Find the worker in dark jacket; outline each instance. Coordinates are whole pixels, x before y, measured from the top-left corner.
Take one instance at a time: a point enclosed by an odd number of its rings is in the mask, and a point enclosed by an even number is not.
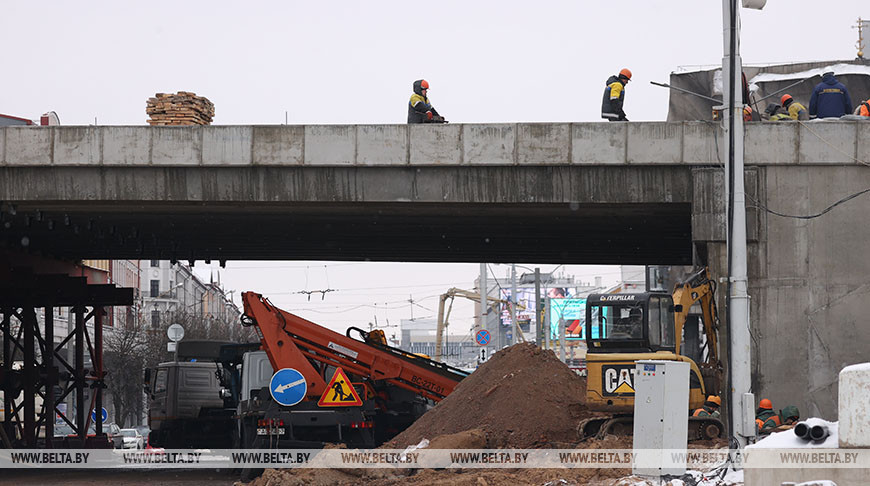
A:
[[[800,415],[798,407],[791,405],[785,407],[781,410],[779,414],[781,423],[784,425],[794,425],[799,421]]]
[[[696,409],[692,415],[694,417],[713,417],[717,418],[721,416],[719,411],[721,404],[721,397],[712,395],[708,396],[702,407],[698,409]]]
[[[413,82],[413,93],[410,98],[409,102],[407,123],[446,123],[443,117],[439,115],[428,99],[427,95],[429,87],[429,83],[425,80],[421,79]]]
[[[806,108],[801,104],[793,100],[792,96],[788,94],[784,94],[781,98],[782,107],[788,111],[789,118],[793,120],[809,120],[809,115]]]
[[[833,72],[830,71],[823,74],[822,82],[815,87],[811,95],[809,109],[809,115],[812,117],[823,118],[840,117],[846,114],[852,114],[852,103],[848,92],[845,86],[836,79]]]
[[[622,69],[618,75],[611,76],[607,81],[603,96],[601,116],[610,121],[628,121],[623,108],[625,93],[625,85],[631,80],[632,74],[630,70],[626,69]]]

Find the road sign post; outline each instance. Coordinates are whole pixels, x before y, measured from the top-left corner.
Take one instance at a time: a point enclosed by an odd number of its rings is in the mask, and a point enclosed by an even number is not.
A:
[[[318,402],[318,406],[325,407],[354,406],[362,406],[362,401],[360,397],[349,380],[347,376],[341,368],[336,368],[335,372]]]
[[[174,349],[174,361],[177,362],[178,360],[178,356],[177,343],[184,338],[184,328],[179,324],[175,323],[167,328],[167,335],[171,342],[175,344]]]
[[[101,409],[101,420],[104,424],[107,421],[108,417],[107,409],[103,406]],[[91,418],[93,422],[96,422],[96,410],[92,408]]]
[[[478,345],[485,346],[489,344],[491,340],[491,336],[488,330],[484,329],[477,331],[475,338]]]
[[[298,370],[291,368],[284,368],[274,373],[270,381],[269,389],[272,397],[279,404],[285,406],[292,406],[297,404],[305,397],[307,390],[307,383],[305,378]]]

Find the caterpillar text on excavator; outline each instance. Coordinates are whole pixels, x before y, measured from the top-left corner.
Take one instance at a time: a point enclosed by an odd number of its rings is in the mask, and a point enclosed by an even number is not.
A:
[[[719,395],[722,372],[717,345],[718,319],[714,298],[715,284],[709,277],[707,268],[703,268],[695,271],[675,288],[673,294],[662,292],[592,294],[587,298],[585,333],[587,347],[587,406],[590,410],[610,413],[611,415],[583,420],[578,428],[581,438],[602,437],[609,433],[631,433],[635,392],[635,362],[639,360],[673,360],[687,362],[690,366],[690,392],[686,415],[689,422],[689,440],[710,439],[720,436],[724,430],[724,424],[716,417],[690,417],[690,411],[703,405],[706,395]],[[692,338],[698,334],[698,325],[694,315],[690,319],[690,309],[696,303],[700,306],[703,325],[703,342]],[[696,344],[684,347],[682,341]]]

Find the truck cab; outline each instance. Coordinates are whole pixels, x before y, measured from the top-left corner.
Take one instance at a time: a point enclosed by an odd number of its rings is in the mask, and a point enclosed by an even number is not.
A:
[[[162,362],[155,368],[146,370],[145,381],[145,390],[149,400],[149,425],[151,429],[148,442],[153,446],[171,448],[226,447],[231,445],[234,410],[225,406],[225,402],[221,395],[221,385],[218,374],[219,366],[215,361],[222,342],[197,341],[183,342],[179,343],[179,361]]]

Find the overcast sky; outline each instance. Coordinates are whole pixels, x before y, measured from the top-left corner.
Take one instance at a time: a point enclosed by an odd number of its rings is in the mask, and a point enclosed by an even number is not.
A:
[[[721,64],[723,53],[722,2],[693,0],[555,1],[409,1],[299,2],[146,1],[64,2],[56,1],[4,2],[0,19],[0,44],[4,45],[1,113],[33,119],[52,109],[65,125],[144,125],[146,100],[158,92],[193,91],[216,104],[215,124],[282,124],[286,119],[292,124],[405,123],[412,81],[427,78],[433,104],[451,122],[599,121],[602,91],[607,77],[627,66],[635,74],[626,93],[625,110],[631,121],[666,119],[668,92],[649,81],[668,82],[671,71]],[[396,324],[400,317],[410,317],[410,294],[418,302],[413,315],[434,315],[438,294],[452,286],[471,288],[477,265],[334,264],[285,262],[271,264],[232,262],[221,278],[228,288],[272,294],[277,305],[292,307],[308,318],[339,328],[346,322],[361,326],[374,318]],[[854,59],[857,17],[870,18],[868,0],[770,0],[763,11],[742,10],[742,53],[745,64]],[[591,281],[596,274],[615,281],[615,269],[604,267],[569,271]],[[345,289],[307,300],[298,290]],[[209,273],[200,263],[196,270]]]
[[[667,82],[671,72],[680,68],[722,64],[722,2],[713,0],[537,1],[447,1],[429,2],[385,1],[249,1],[151,1],[5,2],[0,20],[0,41],[4,47],[3,101],[0,112],[34,119],[47,110],[55,110],[64,124],[145,125],[145,102],[157,92],[193,91],[210,99],[216,106],[215,124],[281,124],[287,115],[292,124],[361,123],[405,123],[412,80],[425,77],[431,84],[431,101],[451,122],[598,121],[605,79],[627,66],[635,75],[627,89],[626,112],[631,120],[665,120],[668,92],[649,81]],[[865,0],[769,0],[764,10],[742,10],[742,54],[746,64],[856,58],[857,17],[870,18],[870,3]]]

